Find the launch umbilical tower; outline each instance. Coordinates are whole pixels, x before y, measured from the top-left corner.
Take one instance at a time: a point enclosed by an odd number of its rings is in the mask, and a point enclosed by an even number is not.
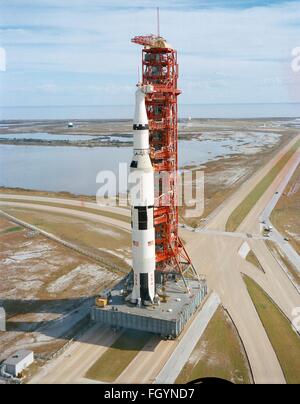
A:
[[[194,278],[198,276],[178,233],[178,111],[177,97],[181,93],[177,86],[178,72],[177,52],[160,36],[148,35],[150,36],[137,36],[132,39],[133,43],[143,45],[142,56],[142,86],[152,86],[153,91],[146,94],[146,109],[149,123],[150,145],[150,154],[155,174],[155,205],[154,214],[156,257],[156,271],[164,278],[166,274],[181,274],[185,282],[185,286],[189,288],[186,280],[190,276]]]
[[[208,289],[205,277],[198,275],[179,236],[178,229],[178,126],[177,99],[180,92],[177,87],[178,72],[177,53],[160,35],[156,35],[133,37],[132,42],[143,45],[142,58],[142,81],[138,83],[135,94],[135,109],[133,123],[133,152],[130,168],[130,196],[132,240],[132,271],[106,294],[106,290],[96,298],[95,305],[91,310],[91,319],[118,328],[128,328],[157,334],[164,338],[173,339],[179,336],[207,295]]]

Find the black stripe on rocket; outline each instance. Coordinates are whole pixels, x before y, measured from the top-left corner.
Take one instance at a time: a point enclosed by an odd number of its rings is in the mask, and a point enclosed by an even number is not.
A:
[[[149,125],[147,124],[134,124],[133,126],[133,130],[147,130],[149,129]]]
[[[134,211],[133,214],[137,220],[132,220],[132,226],[133,228],[133,224],[137,224],[137,229],[140,230],[147,230],[151,228],[153,228],[153,213],[154,209],[153,205],[148,207],[134,207]]]

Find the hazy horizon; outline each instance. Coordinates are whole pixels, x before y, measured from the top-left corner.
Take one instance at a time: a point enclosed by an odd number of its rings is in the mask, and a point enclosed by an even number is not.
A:
[[[74,120],[79,119],[132,119],[134,109],[133,105],[47,105],[42,106],[18,106],[0,107],[0,121],[10,120],[37,119],[49,119],[53,120],[66,119]],[[253,119],[272,118],[295,118],[300,117],[300,103],[217,103],[215,104],[179,104],[179,118],[199,118],[216,119],[220,118],[235,119],[249,118]]]

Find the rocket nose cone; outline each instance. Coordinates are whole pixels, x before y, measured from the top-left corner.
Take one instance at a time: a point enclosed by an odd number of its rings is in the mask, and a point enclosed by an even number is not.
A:
[[[145,99],[145,95],[141,88],[136,89],[135,98],[135,107],[134,124],[137,125],[147,125],[148,123],[148,119],[146,110]]]

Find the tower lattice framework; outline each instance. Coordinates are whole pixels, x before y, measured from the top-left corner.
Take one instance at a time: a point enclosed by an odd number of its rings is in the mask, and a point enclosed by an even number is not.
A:
[[[156,181],[154,218],[156,242],[156,270],[164,274],[169,273],[180,273],[185,281],[187,276],[198,277],[190,258],[178,234],[178,170],[178,97],[181,93],[177,86],[178,74],[177,52],[167,44],[163,38],[152,36],[141,36],[133,38],[132,42],[143,45],[142,58],[142,85],[152,85],[153,91],[146,94],[146,106],[149,123],[151,155],[152,162],[155,170]]]

